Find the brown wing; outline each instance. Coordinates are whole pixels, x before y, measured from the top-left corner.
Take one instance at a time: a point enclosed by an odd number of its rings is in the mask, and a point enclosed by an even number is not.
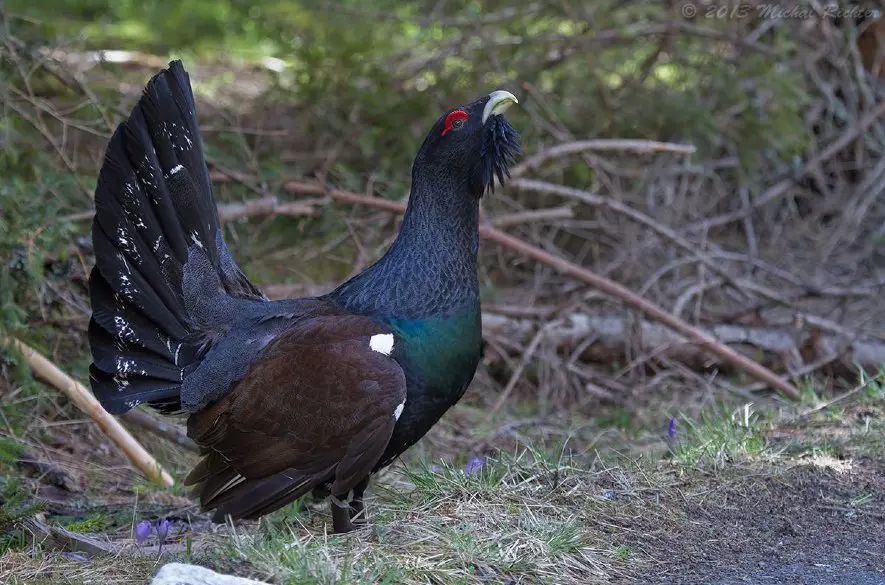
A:
[[[272,341],[244,377],[224,398],[188,418],[188,433],[207,453],[185,482],[196,485],[204,509],[216,509],[214,519],[222,519],[228,514],[235,518],[254,518],[278,508],[330,480],[333,495],[346,496],[357,482],[368,476],[389,442],[400,406],[406,401],[405,375],[399,365],[385,353],[370,348],[371,336],[391,334],[380,325],[364,317],[349,315],[311,317],[298,323]]]

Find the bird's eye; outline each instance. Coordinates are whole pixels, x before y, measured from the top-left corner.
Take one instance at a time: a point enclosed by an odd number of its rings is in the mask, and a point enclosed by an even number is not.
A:
[[[442,135],[445,136],[449,131],[461,129],[468,117],[468,114],[462,110],[457,110],[450,113],[446,118]]]

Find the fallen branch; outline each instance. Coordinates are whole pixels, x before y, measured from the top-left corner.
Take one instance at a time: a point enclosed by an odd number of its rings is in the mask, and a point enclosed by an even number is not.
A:
[[[814,330],[808,331],[775,326],[757,327],[727,324],[713,324],[708,327],[710,333],[721,343],[746,349],[748,353],[761,353],[779,357],[801,355],[806,360],[815,360],[791,371],[790,377],[795,379],[834,362],[840,362],[845,368],[854,370],[858,367],[877,371],[885,361],[885,341],[872,337],[859,338],[834,334],[819,335]],[[594,361],[623,361],[630,343],[639,342],[639,351],[695,366],[712,364],[708,356],[703,350],[669,328],[649,321],[641,321],[634,331],[623,316],[611,315],[595,315],[575,313],[545,326],[544,339],[557,347],[576,347],[591,337],[596,340],[586,348],[585,355]],[[483,334],[498,336],[523,344],[531,342],[549,311],[501,309],[485,305],[482,316]],[[333,289],[335,284],[315,285],[269,285],[263,289],[270,299],[279,299],[321,295]],[[765,388],[763,384],[750,387],[754,392]]]
[[[168,440],[185,449],[195,453],[200,453],[200,448],[195,442],[191,440],[179,426],[161,421],[144,412],[136,410],[131,410],[119,417],[126,422],[144,429]]]
[[[571,207],[557,207],[555,208],[547,208],[517,212],[497,216],[490,218],[491,223],[496,227],[501,228],[530,223],[568,219],[572,219],[575,216]]]
[[[269,196],[240,203],[232,203],[220,205],[218,209],[220,221],[230,221],[235,219],[268,215],[311,216],[315,214],[315,205],[308,203],[290,203],[280,202],[276,197]]]
[[[106,539],[98,539],[93,536],[70,531],[60,526],[49,525],[36,518],[28,518],[21,523],[31,534],[35,542],[42,547],[54,549],[85,553],[89,555],[109,555],[115,552],[115,547]]]
[[[322,203],[321,199],[313,201],[300,201],[296,203],[284,202],[273,196],[266,196],[245,201],[217,205],[220,221],[231,221],[236,219],[272,215],[303,216],[316,216],[316,207]],[[570,219],[574,217],[573,209],[567,205],[553,208],[530,210],[502,215],[491,219],[492,224],[498,227],[506,227],[534,222]],[[94,215],[94,210],[87,210],[62,216],[61,221],[66,222],[78,222],[92,219]],[[231,178],[229,174],[212,173],[211,177],[215,181],[223,181]],[[323,193],[317,191],[318,195]]]
[[[628,348],[638,343],[637,351],[664,357],[695,366],[710,366],[709,356],[682,336],[659,324],[643,320],[634,326],[628,319],[615,315],[591,315],[584,313],[574,313],[561,319],[554,325],[543,325],[545,339],[558,347],[575,347],[591,337],[594,341],[583,352],[593,361],[623,360]],[[708,327],[709,332],[721,343],[743,348],[749,353],[761,353],[781,357],[787,355],[802,356],[804,360],[813,360],[824,364],[839,360],[848,368],[858,366],[870,370],[877,370],[885,360],[885,342],[874,339],[848,339],[834,335],[817,335],[813,332],[798,332],[785,327],[754,327],[726,324],[715,324]],[[516,318],[485,311],[482,316],[484,333],[501,336],[519,343],[527,343],[539,329],[539,321],[532,319]],[[801,374],[804,368],[797,370],[796,374]]]
[[[280,202],[276,197],[268,196],[237,203],[230,203],[218,205],[218,213],[221,221],[230,221],[242,218],[271,215],[308,216],[315,215],[317,202],[303,202],[294,203]],[[62,216],[61,221],[66,222],[73,222],[91,220],[94,215],[94,209]]]
[[[0,339],[0,346],[13,348],[22,354],[36,375],[67,395],[81,410],[92,418],[106,435],[118,446],[133,464],[149,479],[161,485],[172,486],[174,482],[171,476],[132,436],[115,418],[105,411],[89,390],[59,369],[56,365],[29,346],[14,338]]]
[[[495,241],[511,250],[548,265],[566,275],[584,282],[620,300],[625,304],[666,325],[713,354],[760,381],[764,382],[792,400],[798,400],[800,396],[798,390],[791,384],[767,368],[749,358],[740,354],[718,341],[708,333],[684,321],[618,283],[594,273],[589,270],[551,254],[494,228],[484,226],[485,230],[480,229],[485,238]]]
[[[771,387],[791,399],[798,400],[800,396],[798,390],[791,384],[767,368],[724,345],[708,333],[691,325],[621,285],[562,258],[557,257],[539,248],[507,234],[487,224],[480,224],[480,235],[484,238],[498,243],[504,247],[552,267],[563,274],[584,282],[620,300],[629,306],[666,325],[721,359]],[[287,192],[317,195],[324,194],[336,201],[382,209],[396,213],[403,213],[406,206],[402,203],[336,189],[327,189],[320,185],[293,181],[289,181],[282,186]]]

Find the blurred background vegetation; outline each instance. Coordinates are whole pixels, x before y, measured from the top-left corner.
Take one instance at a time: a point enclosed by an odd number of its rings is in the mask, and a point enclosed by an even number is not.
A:
[[[699,0],[690,19],[681,2],[547,0],[521,3],[436,0],[391,1],[81,0],[0,0],[0,335],[17,335],[81,380],[86,380],[91,195],[109,135],[131,108],[146,80],[173,57],[183,59],[197,94],[203,136],[220,203],[242,202],[268,194],[299,202],[282,188],[286,180],[298,179],[398,200],[408,193],[410,161],[439,112],[499,88],[518,94],[521,106],[508,111],[528,157],[564,143],[595,138],[660,140],[695,145],[693,156],[584,150],[546,159],[525,176],[589,192],[642,213],[664,230],[638,224],[616,209],[515,184],[483,202],[490,217],[567,205],[569,219],[516,223],[508,232],[619,281],[702,328],[722,324],[785,332],[796,342],[788,352],[746,342],[740,350],[805,384],[814,400],[854,384],[859,369],[876,370],[878,354],[862,359],[849,346],[861,339],[878,349],[885,323],[880,298],[885,282],[885,127],[883,112],[883,21],[871,5],[843,18],[824,17],[807,2],[807,18],[766,19],[757,12],[723,15],[714,4]],[[515,441],[558,441],[567,436],[589,450],[601,438],[638,440],[640,450],[656,445],[670,415],[693,416],[721,400],[759,398],[745,377],[709,360],[687,362],[650,351],[637,334],[640,316],[580,284],[490,245],[483,245],[481,275],[487,307],[534,330],[577,313],[615,315],[626,324],[621,342],[542,340],[528,353],[529,341],[490,331],[490,349],[469,397],[417,451],[463,454],[464,443],[490,450]],[[33,381],[21,361],[4,352],[0,357],[1,432],[0,461],[9,503],[0,525],[27,509],[15,486],[33,486],[44,472],[21,469],[21,460],[73,457],[68,489],[92,498],[142,493],[116,454],[87,447],[107,443],[63,398]],[[298,295],[326,289],[380,255],[395,233],[396,219],[385,213],[337,207],[324,199],[311,217],[269,216],[228,222],[225,235],[245,271],[262,286],[288,285]],[[159,457],[181,473],[192,460],[160,444]],[[518,420],[545,421],[518,434],[497,429]],[[510,397],[497,417],[483,418],[506,387]]]

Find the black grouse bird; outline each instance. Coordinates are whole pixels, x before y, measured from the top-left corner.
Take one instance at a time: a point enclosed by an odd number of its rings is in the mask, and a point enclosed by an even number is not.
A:
[[[118,415],[144,402],[164,413],[188,412],[188,434],[201,448],[203,457],[185,481],[194,486],[204,509],[215,510],[213,520],[258,518],[311,491],[331,496],[334,532],[348,532],[363,509],[362,498],[371,474],[391,462],[422,437],[465,392],[480,358],[481,328],[477,270],[479,200],[497,178],[502,181],[519,150],[518,135],[501,114],[517,98],[501,90],[440,116],[415,157],[409,202],[398,237],[381,260],[325,296],[270,302],[240,271],[224,241],[202,148],[189,76],[177,60],[150,81],[134,110],[112,136],[98,181],[93,235],[96,263],[89,282],[93,312],[88,331],[92,350],[91,382],[94,393],[108,411]]]

